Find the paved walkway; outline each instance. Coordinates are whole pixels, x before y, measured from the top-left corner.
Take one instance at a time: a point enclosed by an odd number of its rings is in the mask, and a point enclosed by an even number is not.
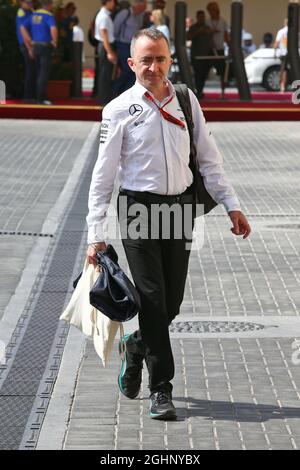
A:
[[[156,422],[148,418],[147,373],[144,369],[143,385],[140,397],[131,401],[119,395],[116,382],[119,366],[116,343],[107,368],[103,368],[91,342],[84,339],[80,333],[57,320],[72,291],[70,282],[82,264],[85,246],[84,220],[90,172],[97,153],[97,127],[87,123],[78,130],[78,123],[66,123],[66,141],[63,148],[67,149],[69,134],[78,139],[74,155],[81,164],[66,185],[59,206],[54,205],[55,222],[47,245],[40,247],[39,268],[35,268],[31,287],[23,280],[17,315],[8,301],[17,283],[17,277],[10,279],[11,290],[2,307],[4,314],[0,327],[7,345],[9,334],[15,333],[7,349],[7,364],[0,369],[0,403],[5,411],[0,417],[0,448],[87,449],[300,449],[300,349],[294,341],[300,337],[299,241],[300,213],[297,193],[299,160],[299,123],[215,123],[210,126],[224,156],[226,169],[240,197],[244,210],[254,227],[250,239],[245,241],[231,235],[228,218],[221,207],[206,217],[203,244],[200,237],[192,253],[184,303],[181,314],[172,325],[171,332],[176,368],[174,383],[174,401],[180,415],[176,422]],[[51,180],[44,194],[48,205],[41,214],[41,223],[58,196],[67,178],[66,174],[60,178],[61,186],[51,190]],[[19,276],[28,269],[32,245],[28,245],[11,264],[20,268]],[[29,215],[23,218],[25,231],[42,230]],[[57,123],[49,124],[38,131],[42,142],[46,132],[57,132]],[[14,145],[22,146],[22,129],[16,130]],[[17,207],[12,204],[2,220],[2,225]],[[15,182],[9,172],[6,185],[11,188]],[[136,320],[126,325],[127,331],[133,331]],[[125,260],[121,247],[117,245],[123,267]],[[44,142],[42,155],[47,155],[48,145]],[[25,177],[18,184],[19,189],[28,182]],[[84,149],[80,148],[89,133]],[[7,153],[4,168],[10,161]],[[48,200],[47,191],[54,197]],[[15,318],[16,330],[11,319]]]

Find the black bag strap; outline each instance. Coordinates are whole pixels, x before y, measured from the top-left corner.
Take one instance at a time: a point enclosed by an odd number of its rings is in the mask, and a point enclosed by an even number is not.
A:
[[[197,176],[196,149],[194,143],[193,135],[194,123],[192,113],[192,108],[188,88],[185,84],[175,84],[174,86],[178,100],[184,114],[188,128],[190,140],[190,159],[189,166],[193,174],[194,180],[195,183]]]
[[[176,84],[174,86],[178,100],[184,114],[188,128],[190,140],[190,157],[189,166],[192,172],[193,176],[193,184],[192,184],[195,202],[199,203],[204,205],[204,214],[205,214],[212,210],[217,204],[210,195],[207,191],[204,184],[203,178],[201,174],[198,170],[197,157],[197,151],[196,147],[194,143],[193,134],[194,124],[192,112],[192,107],[188,87],[184,84]],[[197,211],[196,214],[197,217]]]

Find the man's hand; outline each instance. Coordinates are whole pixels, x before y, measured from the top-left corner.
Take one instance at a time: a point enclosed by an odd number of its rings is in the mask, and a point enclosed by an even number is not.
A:
[[[26,50],[28,50],[29,57],[33,60],[35,59],[34,52],[32,47],[30,47]]]
[[[230,211],[228,214],[233,224],[233,226],[231,229],[232,233],[236,235],[243,235],[243,239],[246,239],[249,235],[251,231],[251,228],[246,217],[245,216],[241,211]]]
[[[111,63],[116,64],[117,64],[118,58],[117,60],[117,56],[115,52],[111,52],[107,53],[107,58]]]
[[[98,242],[100,243],[95,243],[88,245],[87,254],[87,256],[89,264],[93,264],[96,268],[97,265],[97,261],[96,254],[98,251],[105,251],[107,247],[106,243],[104,242]]]

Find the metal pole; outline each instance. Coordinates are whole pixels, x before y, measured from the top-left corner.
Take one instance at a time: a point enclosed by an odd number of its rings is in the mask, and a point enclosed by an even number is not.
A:
[[[193,79],[191,71],[190,65],[187,54],[186,45],[186,38],[185,23],[187,8],[186,2],[178,1],[175,6],[175,44],[176,54],[182,82],[186,84],[190,89],[194,89]]]
[[[233,1],[231,9],[231,53],[233,60],[233,66],[234,72],[236,79],[240,97],[241,101],[251,101],[251,94],[246,72],[244,64],[244,58],[241,45],[242,30],[243,16],[243,5],[241,1]]]
[[[299,46],[298,42],[299,28],[299,2],[294,1],[289,3],[288,8],[288,61],[291,67],[290,73],[292,82],[300,79],[300,69]]]

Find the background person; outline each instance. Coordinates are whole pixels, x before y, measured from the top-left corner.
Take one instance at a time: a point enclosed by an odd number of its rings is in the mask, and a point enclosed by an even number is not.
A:
[[[16,21],[16,26],[17,36],[21,53],[23,57],[24,63],[24,90],[23,97],[25,102],[35,102],[35,64],[32,46],[31,42],[31,38],[27,31],[25,27],[26,22],[32,15],[32,2],[29,0],[25,0],[20,2],[20,7],[17,12]]]
[[[157,9],[152,11],[150,18],[153,24],[153,26],[164,34],[169,42],[170,42],[170,34],[168,26],[165,23],[165,18],[163,14],[162,10]]]
[[[215,52],[216,55],[220,56],[224,56],[225,49],[224,48],[224,44],[225,42],[228,46],[230,41],[229,30],[228,26],[225,20],[221,17],[220,13],[220,9],[218,3],[214,1],[208,3],[206,7],[210,17],[206,21],[207,25],[212,29],[213,33],[213,37]],[[219,59],[215,61],[211,61],[211,66],[214,66],[216,69],[219,76],[220,74],[222,90],[224,88],[225,60]]]
[[[134,74],[128,65],[127,60],[130,56],[130,43],[135,33],[143,27],[144,17],[144,13],[146,10],[147,4],[146,0],[133,0],[132,6],[128,9],[126,8],[121,10],[116,16],[114,20],[114,33],[116,41],[116,48],[118,59],[118,63],[120,70],[120,75],[117,79],[114,85],[114,94],[117,95],[123,92],[132,86],[135,81],[135,76]]]
[[[264,32],[263,38],[263,42],[259,47],[259,49],[266,48],[272,48],[273,46],[273,40],[274,42],[273,34],[269,32],[265,33]]]
[[[115,0],[102,0],[102,7],[98,13],[95,20],[95,38],[99,41],[98,48],[98,73],[97,100],[100,105],[105,105],[112,99],[112,78],[114,67],[117,63],[117,56],[114,47],[114,28],[112,18],[110,17],[116,6]]]
[[[213,55],[213,49],[214,45],[213,38],[213,31],[206,23],[205,11],[201,10],[197,12],[197,21],[189,28],[187,35],[187,39],[191,41],[191,63],[193,67],[198,100],[199,99],[203,98],[203,89],[210,69],[212,65],[212,61],[203,59],[200,60],[195,58],[201,56],[209,56]]]
[[[52,13],[53,5],[53,0],[40,0],[41,8],[33,12],[32,16],[26,21],[25,26],[29,33],[30,34],[33,46],[33,53],[35,58],[37,75],[36,86],[36,96],[38,104],[48,105],[52,104],[47,98],[47,86],[50,72],[52,57],[52,49],[57,47],[58,32],[54,16]]]
[[[72,54],[73,32],[73,28],[78,20],[76,16],[76,6],[74,2],[70,2],[66,4],[63,10],[63,18],[60,24],[60,40],[63,45],[62,49],[63,51],[63,61],[68,62],[72,61]]]
[[[288,59],[287,55],[288,39],[288,21],[286,18],[284,22],[284,27],[277,32],[276,39],[274,45],[274,57],[276,57],[277,48],[279,52],[281,62],[280,79],[280,92],[286,92],[287,77],[289,69]]]
[[[246,57],[254,52],[257,48],[255,44],[253,42],[253,37],[251,33],[246,32],[243,34],[242,41],[242,48],[244,55],[244,57]]]

